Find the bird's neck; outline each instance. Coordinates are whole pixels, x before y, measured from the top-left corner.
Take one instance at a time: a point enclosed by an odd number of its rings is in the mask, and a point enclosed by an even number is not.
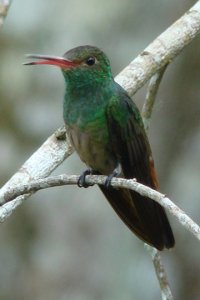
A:
[[[96,118],[97,113],[99,118],[104,114],[105,108],[113,92],[114,86],[114,81],[109,80],[105,80],[98,83],[89,81],[84,84],[80,82],[76,84],[69,82],[66,84],[66,88],[64,102],[64,119],[66,124],[70,125],[75,124],[79,122],[82,127],[85,122],[89,122]]]

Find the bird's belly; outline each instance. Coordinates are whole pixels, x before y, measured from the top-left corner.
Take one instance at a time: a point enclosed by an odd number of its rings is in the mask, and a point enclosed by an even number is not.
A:
[[[105,141],[104,134],[101,132],[97,132],[82,130],[74,126],[69,129],[69,133],[71,142],[82,161],[88,166],[102,174],[107,175],[111,174],[116,167],[117,164],[109,148],[108,142]],[[102,134],[102,139],[101,137]]]

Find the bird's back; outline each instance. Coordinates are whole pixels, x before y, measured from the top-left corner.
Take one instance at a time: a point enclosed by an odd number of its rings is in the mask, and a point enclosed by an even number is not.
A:
[[[124,178],[136,178],[137,181],[154,189],[158,189],[158,184],[151,151],[140,114],[136,106],[132,101],[127,94],[121,87],[117,85],[117,97],[113,97],[112,103],[107,107],[107,122],[109,130],[110,143],[113,152],[121,166]],[[162,251],[163,247],[170,248],[174,246],[174,239],[172,231],[164,209],[158,203],[131,190],[117,189],[106,189],[103,185],[100,188],[114,209],[127,226],[141,239]]]

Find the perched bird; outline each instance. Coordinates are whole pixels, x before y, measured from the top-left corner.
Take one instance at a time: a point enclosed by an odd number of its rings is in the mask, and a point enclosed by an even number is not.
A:
[[[152,200],[141,195],[134,191],[126,189],[118,189],[110,187],[110,182],[113,176],[120,176],[128,179],[132,178],[136,178],[138,182],[146,185],[154,189],[158,189],[158,183],[151,151],[150,146],[144,128],[142,119],[138,109],[125,90],[114,81],[109,61],[106,55],[100,49],[87,45],[74,48],[65,53],[62,57],[39,55],[29,55],[28,57],[38,60],[30,62],[25,65],[54,65],[61,68],[66,83],[63,114],[65,123],[70,136],[71,142],[81,159],[89,168],[79,177],[79,186],[86,186],[85,177],[88,174],[99,174],[108,175],[105,186],[99,186],[107,199],[113,208],[126,225],[142,240],[160,250],[173,247],[175,242],[171,228],[164,210],[159,204]]]

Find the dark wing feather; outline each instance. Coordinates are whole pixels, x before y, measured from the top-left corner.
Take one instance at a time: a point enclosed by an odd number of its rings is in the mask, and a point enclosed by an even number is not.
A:
[[[121,165],[123,173],[125,178],[136,178],[138,182],[142,183],[155,189],[159,188],[158,187],[151,151],[145,132],[140,114],[136,106],[122,88],[120,86],[118,90],[118,95],[111,100],[107,109],[107,122],[109,130],[109,136],[113,154],[116,156],[118,161]],[[172,231],[164,210],[159,204],[152,200],[142,196],[133,191],[129,191],[112,189],[107,189],[104,187],[100,187],[106,197],[117,213],[130,229],[143,240],[148,243],[161,250],[165,247],[170,248],[174,246],[174,239]]]

